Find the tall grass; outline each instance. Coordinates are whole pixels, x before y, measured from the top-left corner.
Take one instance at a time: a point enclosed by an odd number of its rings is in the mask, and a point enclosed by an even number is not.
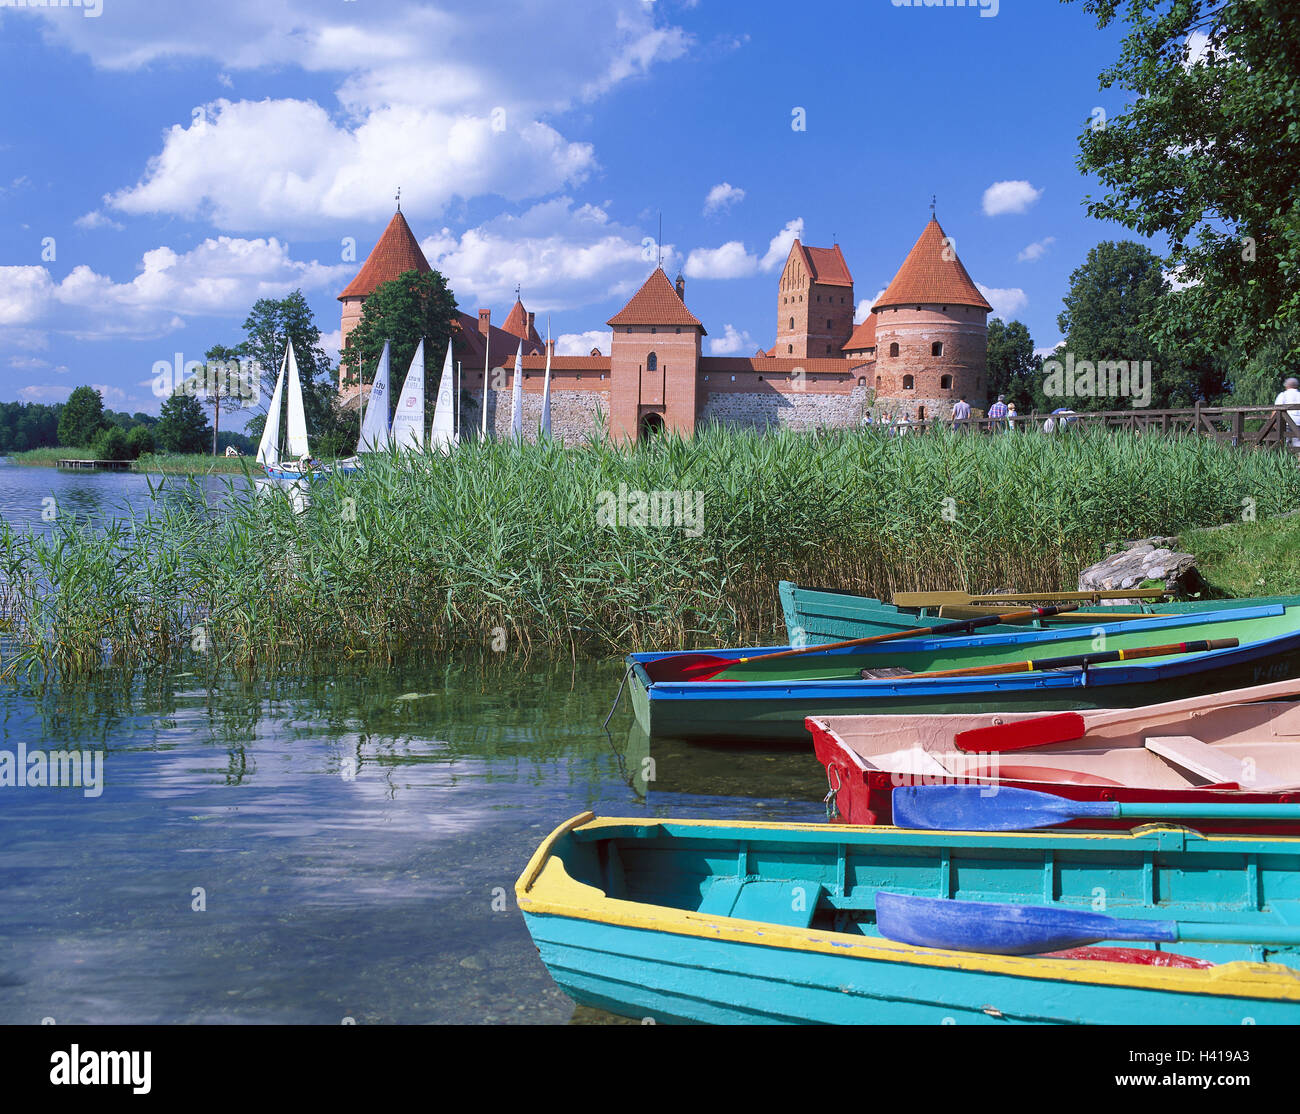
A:
[[[756,641],[771,637],[777,624],[776,581],[782,578],[887,597],[897,589],[1048,590],[1071,587],[1107,541],[1232,521],[1250,504],[1259,518],[1300,505],[1300,471],[1287,455],[1231,449],[1206,440],[1104,434],[960,436],[942,432],[891,439],[869,432],[755,434],[709,428],[690,441],[668,436],[629,450],[599,441],[568,450],[556,444],[468,444],[449,458],[372,459],[362,473],[313,485],[305,508],[278,488],[207,502],[196,484],[189,499],[158,501],[147,516],[98,528],[61,520],[49,535],[0,531],[1,602],[20,633],[2,663],[12,669],[83,671],[108,660],[129,664],[166,661],[192,648],[226,664],[253,666],[324,652],[387,657],[420,649],[546,646],[599,651]],[[701,491],[703,518],[699,537],[674,524],[600,525],[600,492],[618,493],[622,484],[629,492]]]

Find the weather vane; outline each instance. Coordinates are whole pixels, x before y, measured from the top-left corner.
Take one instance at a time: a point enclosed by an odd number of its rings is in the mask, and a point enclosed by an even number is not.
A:
[[[936,214],[937,195],[932,195],[931,209],[933,218]]]
[[[400,198],[401,190],[399,185],[396,196],[397,210],[400,214]]]

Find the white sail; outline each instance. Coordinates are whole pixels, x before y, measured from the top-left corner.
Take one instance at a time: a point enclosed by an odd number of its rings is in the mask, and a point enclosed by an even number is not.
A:
[[[511,421],[511,436],[522,441],[522,362],[523,356],[521,339],[519,344],[515,363],[512,396]]]
[[[273,393],[267,415],[265,426],[256,457],[257,463],[264,466],[273,466],[279,462],[279,438],[283,390],[288,360],[288,351],[286,351]]]
[[[418,344],[397,402],[396,411],[392,420],[391,433],[394,445],[399,448],[419,452],[424,452],[423,432],[425,384],[424,343],[422,338]]]
[[[390,447],[390,433],[388,409],[388,389],[390,350],[386,340],[376,371],[367,402],[358,445],[358,452],[384,452]]]
[[[547,348],[541,416],[539,429],[542,437],[549,437],[551,432],[551,351],[550,328],[548,319]]]
[[[448,451],[459,443],[455,427],[456,396],[451,343],[449,342],[446,358],[440,381],[434,416],[429,437],[431,450]]]
[[[294,351],[290,342],[288,348],[288,372],[287,376],[288,396],[287,419],[287,437],[289,454],[295,458],[302,458],[310,455],[299,372]]]

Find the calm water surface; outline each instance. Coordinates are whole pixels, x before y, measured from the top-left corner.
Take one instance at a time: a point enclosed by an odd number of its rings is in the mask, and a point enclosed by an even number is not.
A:
[[[280,1022],[284,1023],[549,1022],[612,1020],[596,1011],[577,1011],[546,975],[513,901],[513,883],[537,844],[556,824],[586,809],[608,815],[813,820],[823,818],[824,779],[810,749],[742,752],[646,743],[624,703],[606,733],[600,729],[622,674],[618,662],[530,661],[425,660],[390,667],[320,664],[257,682],[178,671],[62,686],[0,687],[0,750],[78,748],[105,752],[105,788],[97,799],[76,789],[0,788],[0,1023]],[[39,525],[42,495],[81,501],[83,514],[101,517],[128,502],[142,511],[150,498],[142,476],[76,475],[0,465],[0,510],[11,523]],[[655,781],[638,777],[653,757]]]

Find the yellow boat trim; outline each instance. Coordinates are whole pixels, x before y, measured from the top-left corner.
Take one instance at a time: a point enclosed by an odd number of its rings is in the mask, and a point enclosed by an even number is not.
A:
[[[890,940],[776,925],[609,898],[604,891],[573,879],[552,849],[570,831],[629,826],[719,827],[718,822],[707,820],[656,821],[637,818],[599,818],[587,811],[561,824],[537,849],[515,885],[516,899],[521,909],[536,915],[551,915],[619,926],[746,944],[999,975],[1181,993],[1300,1002],[1300,973],[1282,964],[1235,961],[1204,970],[1147,967],[1113,962],[995,955],[922,948]],[[1123,840],[1135,838],[1137,833],[997,833],[1010,838]],[[761,822],[728,825],[742,829],[826,832],[825,826]],[[893,832],[897,828],[836,825],[836,832]],[[1204,836],[1207,840],[1230,841],[1233,836]],[[1281,842],[1300,842],[1298,837],[1278,837]]]

